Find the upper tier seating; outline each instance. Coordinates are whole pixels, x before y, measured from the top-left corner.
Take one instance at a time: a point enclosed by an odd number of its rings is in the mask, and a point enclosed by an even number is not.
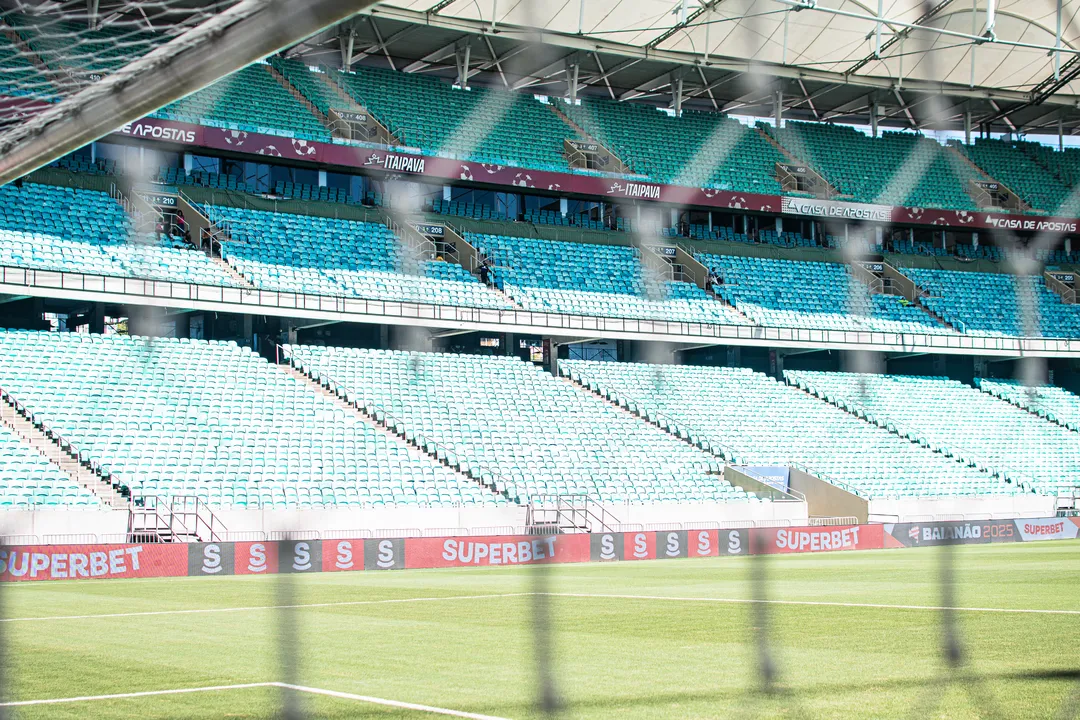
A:
[[[786,373],[790,380],[825,399],[931,448],[965,460],[1029,488],[1052,494],[1080,486],[1080,444],[1072,431],[1043,419],[965,384],[942,377],[929,377],[798,371]]]
[[[844,330],[871,330],[900,333],[951,333],[915,305],[904,305],[900,297],[889,295],[870,295],[866,286],[851,276],[847,266],[835,263],[793,261],[751,257],[723,256],[700,253],[696,257],[724,281],[715,288],[718,294],[755,322],[766,326]]]
[[[312,71],[304,62],[298,60],[284,59],[279,56],[272,56],[269,60],[270,64],[311,102],[319,111],[328,116],[331,109],[344,110],[352,110],[350,104],[337,93],[330,84],[330,80],[324,73]]]
[[[290,94],[270,73],[265,63],[256,63],[228,76],[201,90],[157,111],[158,116],[177,121],[216,126],[234,130],[281,135],[294,138],[330,142],[331,134],[305,105]]]
[[[499,287],[528,311],[723,324],[746,324],[745,320],[730,308],[710,297],[695,285],[683,282],[648,281],[636,249],[624,246],[561,242],[468,233],[467,238],[481,252],[489,256],[494,263],[493,278]]]
[[[1069,194],[1069,190],[1021,149],[1008,141],[979,137],[973,145],[955,144],[959,149],[994,178],[1005,185],[1035,209],[1052,213],[1056,211]]]
[[[0,188],[0,266],[12,266],[36,269],[214,285],[238,285],[233,278],[207,256],[175,238],[135,233],[121,205],[103,192],[27,183],[21,190],[10,184]]]
[[[1060,387],[1049,385],[1031,387],[1025,386],[1021,381],[983,378],[977,378],[974,383],[983,391],[1051,421],[1056,422],[1080,433],[1080,397]]]
[[[905,268],[903,272],[918,285],[928,291],[932,297],[922,299],[923,304],[962,332],[987,336],[1018,336],[1037,335],[1061,338],[1080,337],[1080,306],[1063,304],[1059,296],[1047,288],[1041,276],[1015,276],[1008,274],[983,273],[929,269]],[[1025,316],[1037,321],[1033,333],[1025,329]]]
[[[277,508],[431,504],[498,504],[506,501],[433,461],[413,455],[403,443],[370,426],[245,348],[222,342],[18,331],[0,332],[0,384],[37,425],[70,443],[81,460],[102,471],[116,484],[128,485],[134,495],[196,495],[214,506]]]
[[[168,41],[175,32],[149,32],[144,28],[138,29],[130,24],[121,27],[105,25],[93,30],[88,29],[85,22],[79,23],[61,19],[60,14],[25,14],[13,13],[4,15],[14,26],[17,32],[48,66],[56,70],[70,70],[77,76],[111,73],[121,68],[134,56],[144,55],[151,49]]]
[[[1012,144],[1046,169],[1050,170],[1057,180],[1066,188],[1074,188],[1080,185],[1080,148],[1068,147],[1060,151],[1054,148],[1036,142],[1016,141]]]
[[[678,424],[681,432],[722,452],[734,464],[763,465],[800,465],[820,478],[852,488],[869,497],[941,496],[1014,493],[1016,488],[980,471],[921,447],[764,375],[745,368],[698,367],[564,360],[559,363],[564,374],[605,395],[627,401],[644,416]]]
[[[80,506],[90,508],[101,507],[98,499],[84,488],[75,483],[72,479],[14,434],[4,425],[0,424],[0,509],[28,509],[33,506]]]
[[[538,494],[587,494],[604,502],[689,502],[747,500],[747,494],[708,472],[722,469],[718,459],[565,383],[540,368],[511,357],[459,355],[295,346],[285,348],[294,365],[373,414],[390,413],[407,436],[441,444],[451,464],[485,479],[521,502]]]
[[[813,168],[844,195],[850,195],[854,201],[879,204],[969,210],[977,209],[966,189],[968,180],[978,178],[978,173],[966,163],[934,140],[910,133],[884,132],[880,138],[873,138],[852,127],[822,123],[788,122],[783,128],[765,127],[783,146]]]
[[[366,67],[356,67],[354,72],[338,73],[332,77],[363,107],[369,111],[408,145],[421,148],[424,152],[478,162],[557,171],[568,171],[568,164],[562,153],[564,139],[576,137],[576,133],[545,105],[528,94],[478,87],[467,90],[456,89],[444,81],[419,74],[408,74]]]
[[[634,170],[661,182],[754,193],[781,194],[781,188],[775,178],[777,162],[788,162],[781,153],[753,129],[719,113],[684,110],[682,117],[673,117],[651,106],[589,98],[576,105],[563,103],[559,107],[586,132],[601,142]]]
[[[361,298],[379,300],[473,307],[510,309],[512,305],[496,292],[486,287],[459,266],[445,267],[448,263],[418,261],[414,273],[405,272],[405,254],[393,232],[386,225],[285,213],[278,213],[218,206],[206,206],[209,217],[224,222],[232,239],[223,246],[222,256],[257,287],[269,290]]]
[[[52,98],[52,87],[38,69],[29,60],[25,58],[7,36],[0,32],[0,96],[19,97],[25,96],[47,100]],[[4,115],[0,113],[0,120],[4,120]]]

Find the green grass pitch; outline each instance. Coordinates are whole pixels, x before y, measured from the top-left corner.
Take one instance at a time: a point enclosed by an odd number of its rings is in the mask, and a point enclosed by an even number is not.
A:
[[[548,578],[557,688],[566,718],[1054,718],[1080,710],[1080,542],[962,547],[955,549],[957,605],[969,608],[1075,611],[1066,613],[964,611],[957,614],[965,668],[949,680],[942,661],[940,612],[928,609],[845,605],[935,606],[940,602],[937,548],[770,557],[766,561],[768,598],[793,603],[767,605],[767,631],[778,673],[778,690],[766,695],[758,691],[751,591],[749,558],[720,558],[550,567]],[[296,678],[299,685],[504,718],[541,717],[533,708],[535,669],[532,663],[532,568],[495,568],[293,575],[287,594],[276,577],[249,577],[57,582],[5,586],[2,597],[7,699],[17,701],[280,681],[279,610],[264,609],[291,597],[294,609]],[[270,718],[277,714],[283,691],[278,686],[13,707],[18,718]],[[436,718],[440,715],[340,698],[302,694],[294,696],[308,718]],[[692,598],[726,599],[734,602],[701,602]]]

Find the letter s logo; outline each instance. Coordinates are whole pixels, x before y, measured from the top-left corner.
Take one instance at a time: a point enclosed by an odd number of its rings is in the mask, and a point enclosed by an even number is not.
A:
[[[337,555],[335,565],[339,570],[348,570],[353,568],[353,555],[350,541],[343,541],[338,543],[337,548]]]
[[[612,535],[603,535],[601,538],[600,558],[606,560],[610,560],[615,558],[615,552],[614,539]]]
[[[216,544],[212,544],[204,547],[203,554],[203,561],[201,571],[206,574],[216,574],[222,571],[220,551],[220,546]]]
[[[731,532],[728,537],[728,554],[741,554],[742,549],[741,544],[741,533],[737,532]]]
[[[265,546],[261,543],[256,543],[251,546],[250,551],[250,558],[248,568],[249,572],[256,573],[260,573],[266,571],[266,551]]]
[[[644,558],[648,556],[646,536],[642,533],[635,534],[634,545],[634,556],[637,558]]]
[[[679,537],[677,533],[672,532],[667,535],[667,542],[666,553],[668,557],[677,557],[681,554],[680,550]]]
[[[306,571],[312,569],[312,564],[310,560],[310,546],[308,542],[300,542],[295,545],[294,556],[293,569],[297,571]]]
[[[698,538],[698,555],[706,556],[711,554],[711,545],[708,531],[700,531]]]
[[[385,569],[392,568],[395,563],[394,558],[393,541],[386,539],[379,542],[377,560],[377,565],[381,568]]]

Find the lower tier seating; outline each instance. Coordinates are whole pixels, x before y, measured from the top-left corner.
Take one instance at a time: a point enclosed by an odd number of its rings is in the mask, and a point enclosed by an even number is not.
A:
[[[1011,479],[1015,483],[1046,493],[1067,492],[1080,485],[1080,446],[1074,432],[1036,416],[968,385],[941,377],[932,377],[789,371],[788,378],[809,392],[936,451],[960,458],[983,469]]]
[[[370,426],[248,350],[223,342],[17,331],[0,332],[0,385],[35,424],[72,445],[81,460],[136,495],[196,495],[213,506],[276,508],[405,505],[497,505],[506,501],[436,462],[412,453],[405,444]],[[65,487],[53,480],[53,492]]]
[[[521,502],[540,494],[588,494],[605,502],[661,502],[748,501],[748,496],[715,474],[723,467],[718,459],[567,384],[535,366],[515,358],[297,346],[285,348],[292,364],[373,414],[388,413],[406,435],[437,443],[454,466],[481,476]]]
[[[468,233],[467,237],[493,264],[492,276],[499,288],[529,311],[719,324],[748,324],[743,317],[693,284],[650,278],[636,249],[628,246],[562,242]]]
[[[25,443],[5,426],[0,423],[0,509],[26,509],[43,506],[72,506],[90,508],[101,507],[98,499]]]
[[[1026,386],[1021,381],[982,378],[975,381],[976,386],[983,391],[1051,421],[1056,422],[1080,433],[1080,397],[1062,388],[1050,385]]]
[[[724,453],[733,464],[802,466],[812,474],[870,497],[957,496],[1016,493],[1018,489],[987,472],[932,451],[827,404],[798,389],[748,369],[658,365],[567,360],[560,362],[563,373],[585,386],[606,395],[628,401],[641,415],[677,425],[681,432]]]

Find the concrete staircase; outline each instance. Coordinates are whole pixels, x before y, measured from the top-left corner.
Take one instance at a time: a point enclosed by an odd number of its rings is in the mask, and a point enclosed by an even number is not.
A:
[[[448,462],[443,448],[436,448],[434,453],[421,446],[420,441],[407,439],[404,434],[394,431],[385,419],[380,421],[360,407],[350,403],[331,390],[321,385],[318,380],[287,364],[278,365],[282,371],[298,380],[332,402],[335,406],[360,419],[367,425],[375,429],[396,443],[403,444],[412,457],[426,461],[435,460],[459,475],[462,482],[478,484],[495,495],[501,494],[489,486],[484,484],[480,479],[466,474]]]
[[[0,404],[0,421],[16,435],[78,484],[99,498],[107,508],[122,509],[128,507],[128,502],[122,495],[112,488],[111,484],[94,471],[81,465],[70,452],[62,448],[57,440],[51,438],[15,409],[5,394]]]
[[[328,132],[333,132],[330,118],[323,113],[284,76],[275,68],[272,65],[268,64],[264,66],[280,85],[307,108],[322,124],[326,128]]]

